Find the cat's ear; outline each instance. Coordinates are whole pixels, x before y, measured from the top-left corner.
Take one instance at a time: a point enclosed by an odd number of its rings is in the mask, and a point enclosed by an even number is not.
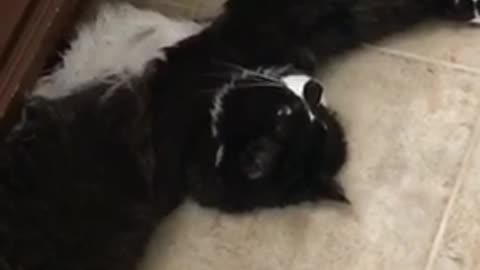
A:
[[[251,143],[247,146],[240,159],[241,164],[241,168],[245,176],[250,180],[259,180],[270,175],[273,171],[277,160],[277,156],[279,151],[279,145],[272,140],[268,138],[261,138]]]
[[[320,105],[321,104],[325,106],[327,102],[321,102],[325,100],[324,95],[324,89],[322,85],[318,82],[314,80],[309,80],[305,85],[303,91],[303,96],[308,105],[312,108],[314,108]]]
[[[289,191],[288,196],[288,204],[295,204],[308,201],[315,202],[323,200],[330,200],[338,202],[347,204],[351,204],[350,200],[349,200],[343,187],[336,179],[331,176],[326,175],[322,173],[316,177],[307,180],[301,181],[297,181],[292,187]]]
[[[329,182],[322,186],[322,195],[324,198],[348,204],[351,204],[350,200],[347,197],[345,191],[343,187],[337,180],[333,179],[332,178]]]

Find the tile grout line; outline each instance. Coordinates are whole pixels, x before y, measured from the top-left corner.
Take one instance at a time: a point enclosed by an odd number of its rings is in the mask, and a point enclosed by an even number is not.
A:
[[[431,58],[419,55],[385,47],[368,44],[363,44],[363,47],[370,49],[386,54],[403,58],[414,60],[421,62],[437,65],[445,67],[456,70],[465,72],[476,75],[480,75],[480,69],[467,66],[461,64],[457,64],[447,61],[442,60],[438,60]]]
[[[446,206],[443,212],[441,220],[438,227],[437,232],[432,243],[427,262],[423,270],[433,270],[434,265],[439,253],[447,227],[449,223],[452,211],[462,187],[465,180],[465,176],[470,169],[469,163],[470,164],[475,151],[480,145],[480,116],[476,118],[471,141],[468,145],[470,146],[467,151],[462,160],[460,169],[456,177],[456,181],[449,198]]]
[[[442,215],[437,231],[433,240],[424,270],[433,270],[437,258],[449,223],[452,211],[465,180],[465,176],[469,170],[469,166],[476,147],[480,147],[480,116],[475,119],[475,123],[471,141],[468,145],[470,146],[467,151],[462,160],[460,169],[456,177],[456,181]],[[431,64],[476,75],[480,75],[480,69],[475,68],[442,60],[438,60],[394,49],[368,44],[363,44],[365,48],[374,50],[386,54],[398,57]]]

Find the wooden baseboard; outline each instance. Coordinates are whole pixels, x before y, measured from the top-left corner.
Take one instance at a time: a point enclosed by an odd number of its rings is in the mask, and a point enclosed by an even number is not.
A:
[[[3,123],[8,114],[25,91],[29,91],[34,84],[37,77],[42,68],[46,58],[54,51],[57,43],[67,29],[73,25],[76,12],[81,1],[75,0],[17,0],[13,1],[6,1],[0,2],[0,18],[7,18],[6,14],[11,14],[8,23],[3,25],[8,28],[1,31],[0,46],[0,88],[0,119]],[[18,4],[10,4],[14,2]],[[9,4],[2,2],[9,2]]]

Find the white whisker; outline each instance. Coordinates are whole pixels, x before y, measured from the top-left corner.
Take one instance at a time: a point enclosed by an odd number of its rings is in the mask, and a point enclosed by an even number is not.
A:
[[[281,84],[275,83],[251,83],[249,84],[239,84],[235,85],[235,89],[247,88],[260,87],[285,87]]]
[[[243,78],[252,77],[266,80],[267,81],[278,82],[280,78],[278,78],[271,74],[274,74],[273,69],[267,69],[259,68],[255,70],[248,69],[237,64],[230,63],[226,62],[218,61],[219,64],[227,66],[232,68],[240,72],[240,77]],[[284,69],[283,67],[282,70]]]

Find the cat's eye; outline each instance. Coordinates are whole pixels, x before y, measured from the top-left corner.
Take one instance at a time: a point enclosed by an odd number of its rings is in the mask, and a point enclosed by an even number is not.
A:
[[[305,100],[309,106],[313,108],[318,106],[321,103],[324,90],[321,84],[314,80],[309,80],[305,85],[303,91],[303,95]]]

